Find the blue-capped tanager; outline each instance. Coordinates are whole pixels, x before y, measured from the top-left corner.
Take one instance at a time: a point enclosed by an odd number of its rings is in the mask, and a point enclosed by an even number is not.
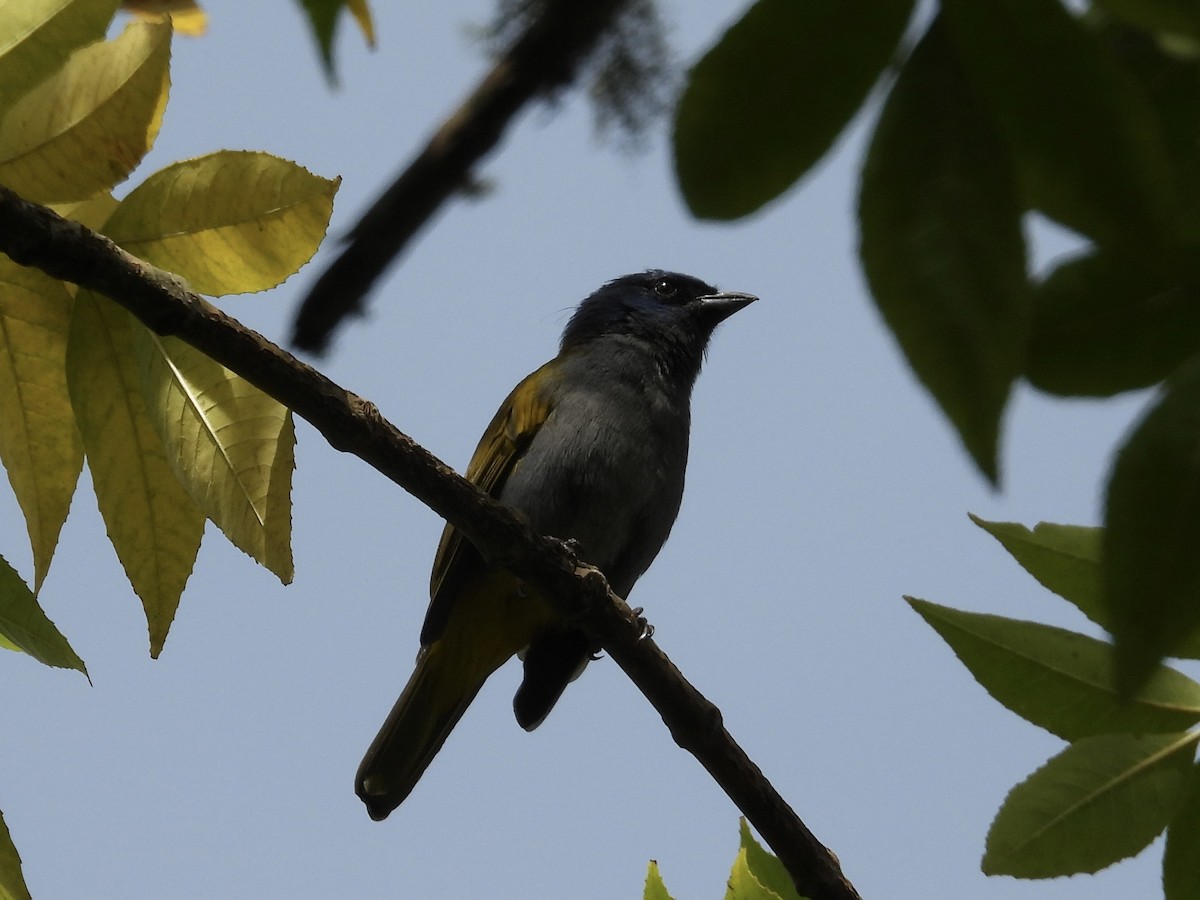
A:
[[[559,354],[517,385],[492,419],[469,464],[466,477],[487,493],[523,513],[540,533],[575,541],[580,557],[603,571],[614,591],[624,598],[661,549],[677,516],[684,488],[690,421],[690,397],[712,332],[721,321],[757,299],[749,294],[723,292],[691,276],[655,270],[621,277],[604,285],[580,304],[564,331]],[[562,620],[534,588],[504,570],[487,566],[474,546],[448,524],[437,549],[431,580],[431,601],[423,626],[416,668],[357,771],[356,790],[374,820],[383,819],[407,797],[489,675],[516,653],[524,658],[524,678],[513,700],[517,722],[528,731],[537,727],[598,648],[584,632]]]

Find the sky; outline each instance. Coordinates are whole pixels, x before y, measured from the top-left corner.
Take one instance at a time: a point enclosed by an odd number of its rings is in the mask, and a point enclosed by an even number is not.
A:
[[[318,366],[341,385],[373,401],[400,429],[460,470],[498,404],[518,380],[553,355],[572,306],[607,279],[654,266],[683,271],[762,299],[719,327],[695,393],[688,489],[671,540],[629,597],[656,627],[655,641],[724,714],[727,727],[868,898],[1007,900],[1152,896],[1159,891],[1160,843],[1100,875],[1040,882],[985,877],[978,867],[988,826],[1005,793],[1064,745],[993,702],[901,595],[1096,633],[1074,610],[1030,580],[969,517],[1096,524],[1111,453],[1148,399],[1145,393],[1101,402],[1062,401],[1019,387],[1005,419],[1000,490],[989,488],[907,366],[871,302],[856,259],[856,175],[879,95],[815,172],[758,214],[732,225],[694,222],[674,186],[665,125],[636,156],[598,141],[582,94],[526,112],[479,173],[493,188],[483,199],[456,201],[439,214]],[[0,655],[7,719],[0,745],[0,802],[35,898],[638,898],[652,858],[676,900],[721,896],[737,845],[738,812],[610,660],[593,663],[536,733],[523,733],[510,714],[519,671],[512,662],[492,677],[410,798],[384,823],[370,822],[351,785],[358,762],[411,670],[440,523],[434,514],[354,457],[335,452],[300,422],[294,500],[295,583],[285,587],[210,529],[160,660],[149,659],[144,616],[106,539],[85,474],[42,595],[43,606],[87,663],[93,682],[15,654]],[[175,41],[171,99],[157,146],[125,190],[167,163],[225,148],[266,150],[342,180],[330,232],[341,235],[487,68],[471,29],[489,20],[490,3],[374,4],[379,46],[371,53],[347,22],[337,44],[341,89],[329,90],[294,3],[209,1],[210,34]],[[221,308],[281,343],[296,304],[332,253],[330,248],[275,292],[219,300]],[[693,61],[744,8],[739,2],[663,0],[678,60]],[[0,549],[29,578],[32,569],[17,504],[4,492]],[[1036,266],[1069,249],[1065,236],[1036,227]],[[712,140],[750,143],[754,135],[719,133]]]

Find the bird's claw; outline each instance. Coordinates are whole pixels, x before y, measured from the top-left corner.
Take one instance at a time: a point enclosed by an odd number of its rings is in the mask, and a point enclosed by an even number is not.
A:
[[[632,612],[640,627],[639,640],[646,640],[652,638],[655,632],[655,628],[642,614],[644,610],[641,606],[632,609]]]

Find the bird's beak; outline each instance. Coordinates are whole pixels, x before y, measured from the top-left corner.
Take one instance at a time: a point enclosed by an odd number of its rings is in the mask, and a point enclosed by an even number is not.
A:
[[[757,300],[757,296],[740,292],[722,292],[699,297],[696,301],[706,319],[715,325]]]

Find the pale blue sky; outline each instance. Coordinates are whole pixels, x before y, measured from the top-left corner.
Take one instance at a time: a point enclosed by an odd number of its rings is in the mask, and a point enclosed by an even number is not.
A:
[[[656,641],[725,714],[728,727],[821,840],[834,849],[864,898],[1005,900],[1153,896],[1162,845],[1098,876],[1043,883],[984,878],[977,867],[988,825],[1005,792],[1063,745],[995,704],[901,598],[905,592],[950,605],[1085,628],[1073,610],[1035,585],[967,516],[1094,523],[1110,451],[1146,398],[1066,404],[1021,388],[1006,422],[1000,493],[986,487],[883,328],[859,276],[853,215],[858,162],[875,103],[813,176],[760,214],[733,226],[694,223],[678,199],[661,133],[641,157],[620,156],[595,141],[587,105],[571,93],[554,116],[542,108],[523,116],[500,153],[481,170],[495,191],[445,210],[371,300],[369,319],[345,330],[322,370],[375,403],[405,432],[459,468],[507,389],[553,354],[570,307],[606,279],[648,267],[674,268],[763,299],[719,329],[697,388],[688,490],[672,540],[630,597],[656,626]],[[301,423],[295,495],[296,583],[285,589],[211,529],[161,659],[149,660],[143,615],[107,543],[85,481],[42,595],[45,607],[88,664],[95,685],[13,654],[0,655],[9,713],[0,750],[0,801],[36,898],[639,898],[647,860],[656,858],[677,900],[720,897],[737,842],[737,811],[610,661],[593,664],[532,736],[512,721],[513,665],[495,674],[410,799],[384,823],[371,823],[351,787],[356,765],[411,669],[440,522],[433,514],[353,457],[338,454]],[[331,229],[340,234],[486,67],[468,32],[491,15],[491,3],[375,4],[380,48],[369,54],[349,27],[338,42],[342,90],[328,91],[294,4],[210,2],[210,36],[175,41],[172,99],[159,142],[139,178],[174,160],[225,148],[265,149],[343,181]],[[680,57],[692,60],[743,7],[736,2],[663,2]],[[277,292],[220,301],[225,310],[282,341],[296,302],[317,271],[310,265]],[[29,575],[23,528],[11,497],[4,497],[3,553]],[[713,140],[751,143],[751,134],[713,134]]]

